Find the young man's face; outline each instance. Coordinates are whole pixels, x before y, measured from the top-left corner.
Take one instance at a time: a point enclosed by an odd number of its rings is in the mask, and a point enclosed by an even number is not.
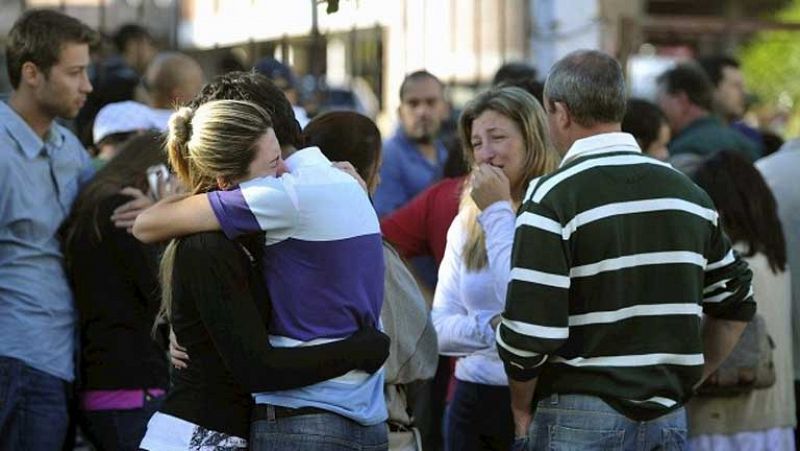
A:
[[[681,119],[684,114],[684,109],[681,100],[681,96],[669,93],[662,87],[658,87],[657,104],[664,114],[673,133],[676,133],[680,131],[680,127]]]
[[[716,88],[714,94],[715,108],[720,115],[729,120],[735,120],[741,118],[745,112],[745,85],[742,73],[739,69],[732,66],[727,66],[722,69],[722,78]]]
[[[71,43],[63,43],[61,49],[58,62],[50,68],[49,73],[39,71],[33,86],[35,101],[43,113],[53,118],[58,117],[69,119],[75,118],[83,106],[89,93],[93,90],[87,74],[87,68],[90,62],[89,44]]]
[[[444,100],[442,87],[436,80],[429,78],[423,78],[407,84],[399,109],[399,116],[405,132],[412,140],[425,142],[429,142],[436,138],[446,113],[446,106]]]

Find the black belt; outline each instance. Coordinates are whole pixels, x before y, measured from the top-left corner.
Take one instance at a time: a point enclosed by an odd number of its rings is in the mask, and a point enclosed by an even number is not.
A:
[[[314,407],[307,407],[293,408],[264,404],[256,404],[252,411],[251,417],[251,421],[270,420],[270,410],[273,410],[273,419],[315,414],[328,413],[331,412]]]

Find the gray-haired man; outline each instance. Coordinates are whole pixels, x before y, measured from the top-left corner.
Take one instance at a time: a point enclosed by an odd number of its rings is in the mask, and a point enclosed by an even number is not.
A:
[[[517,219],[507,303],[497,333],[498,349],[509,376],[518,448],[542,449],[548,446],[601,449],[684,449],[686,426],[682,407],[697,386],[728,354],[756,309],[750,291],[751,272],[732,251],[710,199],[685,176],[663,163],[643,155],[633,136],[619,132],[627,98],[622,71],[615,59],[596,51],[578,51],[557,62],[547,78],[544,97],[552,139],[564,158],[558,171],[531,182]]]

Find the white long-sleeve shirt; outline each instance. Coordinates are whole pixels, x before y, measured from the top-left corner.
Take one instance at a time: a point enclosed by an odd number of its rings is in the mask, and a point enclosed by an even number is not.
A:
[[[492,385],[507,385],[507,378],[495,346],[494,332],[489,324],[493,316],[502,313],[505,305],[505,292],[510,270],[510,253],[513,240],[515,215],[508,202],[498,202],[485,210],[478,218],[487,233],[487,254],[490,264],[478,271],[467,271],[463,260],[462,252],[467,233],[465,217],[461,212],[455,219],[448,232],[446,249],[439,271],[439,278],[433,302],[432,319],[437,332],[440,355],[461,356],[456,364],[455,375],[457,379],[468,382]]]

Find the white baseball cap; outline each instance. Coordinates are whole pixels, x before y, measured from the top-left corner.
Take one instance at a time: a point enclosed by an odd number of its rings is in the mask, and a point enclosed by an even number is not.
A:
[[[141,103],[133,101],[124,101],[122,102],[110,103],[101,108],[95,118],[93,128],[93,142],[96,144],[106,137],[113,134],[148,130],[161,128],[156,122],[150,107]]]

